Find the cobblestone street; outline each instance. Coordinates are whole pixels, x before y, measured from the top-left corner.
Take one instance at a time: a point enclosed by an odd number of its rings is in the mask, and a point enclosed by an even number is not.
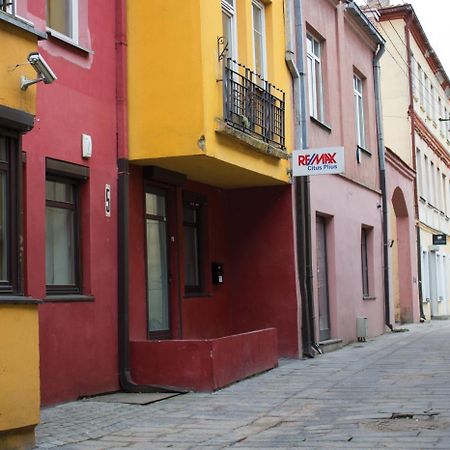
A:
[[[242,449],[305,448],[310,449],[341,448],[450,449],[450,324],[447,320],[408,326],[409,332],[388,334],[364,343],[356,343],[338,351],[308,360],[282,361],[279,368],[236,384],[212,394],[186,394],[144,406],[106,403],[99,401],[78,401],[42,410],[41,424],[37,429],[37,448],[92,449],[130,448],[137,449],[219,449],[231,447]]]

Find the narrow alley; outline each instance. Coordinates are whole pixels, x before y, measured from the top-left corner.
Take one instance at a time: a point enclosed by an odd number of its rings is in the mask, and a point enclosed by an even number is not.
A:
[[[341,350],[308,360],[284,360],[277,369],[235,384],[212,394],[190,393],[147,405],[107,403],[100,398],[78,401],[42,410],[41,424],[37,428],[37,448],[92,449],[130,448],[137,449],[192,449],[255,448],[262,449],[285,448],[305,448],[310,449],[341,448],[450,449],[450,321],[435,321],[418,325],[408,325],[404,332],[386,334],[366,342],[349,345]]]

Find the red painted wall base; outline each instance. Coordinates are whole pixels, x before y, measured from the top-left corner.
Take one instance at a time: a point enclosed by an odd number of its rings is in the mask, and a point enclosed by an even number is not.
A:
[[[134,380],[139,384],[150,384],[171,386],[193,391],[210,392],[252,375],[271,369],[278,365],[278,344],[277,331],[274,327],[250,332],[213,339],[198,340],[134,341],[130,343],[131,353],[131,367]]]

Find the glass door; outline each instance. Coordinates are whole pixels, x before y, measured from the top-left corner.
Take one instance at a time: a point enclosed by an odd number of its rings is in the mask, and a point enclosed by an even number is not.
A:
[[[148,332],[150,338],[161,339],[170,337],[169,296],[168,250],[167,195],[163,189],[147,188],[145,199],[146,242],[147,276],[147,298]]]

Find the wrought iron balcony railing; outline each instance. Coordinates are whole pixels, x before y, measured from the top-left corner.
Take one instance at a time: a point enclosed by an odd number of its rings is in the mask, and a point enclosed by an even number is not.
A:
[[[285,146],[285,93],[246,67],[229,58],[223,58],[224,70],[223,82],[224,86],[223,92],[224,118],[227,124],[261,140],[284,150]]]

